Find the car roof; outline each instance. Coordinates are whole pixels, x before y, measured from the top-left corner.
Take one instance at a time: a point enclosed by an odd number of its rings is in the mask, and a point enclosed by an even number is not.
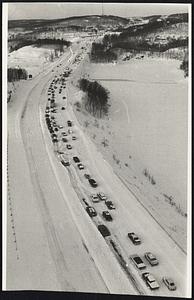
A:
[[[150,275],[146,276],[149,281],[150,282],[154,282],[155,280],[155,279],[152,274],[148,274]]]
[[[146,253],[149,258],[154,259],[155,259],[155,256],[150,252],[148,252]]]

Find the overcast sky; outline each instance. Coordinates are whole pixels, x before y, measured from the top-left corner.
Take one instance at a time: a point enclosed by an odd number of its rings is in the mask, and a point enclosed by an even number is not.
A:
[[[46,2],[42,3],[41,2],[37,3],[20,3],[15,2],[8,4],[8,16],[9,20],[24,19],[38,19],[40,18],[47,19],[64,18],[74,16],[83,15],[102,14],[102,3],[90,3],[86,2],[78,3],[56,3],[58,2],[50,3]],[[155,4],[119,3],[103,3],[103,13],[109,15],[114,15],[126,17],[139,16],[144,16],[156,14],[170,14],[177,13],[188,12],[188,5],[184,4]]]

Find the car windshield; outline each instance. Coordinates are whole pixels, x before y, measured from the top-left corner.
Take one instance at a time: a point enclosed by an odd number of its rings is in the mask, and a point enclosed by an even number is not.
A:
[[[134,257],[135,262],[138,264],[144,263],[143,262],[140,257]]]

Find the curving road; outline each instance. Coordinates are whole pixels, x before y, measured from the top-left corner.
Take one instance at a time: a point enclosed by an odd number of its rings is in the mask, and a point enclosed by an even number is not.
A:
[[[70,79],[65,93],[68,99],[66,111],[59,110],[56,115],[57,123],[65,127],[68,119],[74,120],[73,131],[79,139],[72,143],[73,147],[66,155],[71,159],[76,154],[81,158],[86,168],[97,180],[101,190],[108,194],[115,204],[116,210],[112,213],[113,221],[108,224],[112,238],[104,239],[97,230],[96,226],[105,222],[100,215],[105,208],[104,202],[95,204],[98,215],[93,222],[87,214],[82,200],[84,196],[90,204],[90,195],[93,191],[82,174],[86,171],[79,171],[73,162],[69,168],[64,168],[57,157],[44,120],[44,112],[47,101],[47,90],[53,77],[63,72],[66,66],[71,66],[74,58],[80,50],[81,45],[62,56],[52,67],[55,71],[51,73],[51,67],[32,81],[28,81],[22,89],[18,92],[17,97],[8,110],[8,155],[9,203],[7,228],[8,232],[7,275],[7,289],[13,290],[26,289],[77,291],[110,293],[129,294],[139,294],[167,296],[179,296],[183,297],[187,295],[186,280],[186,255],[161,228],[117,177],[90,140],[83,132],[74,114],[72,107],[69,103],[74,96],[71,87]],[[142,256],[147,251],[153,251],[160,260],[159,266],[153,268],[148,266],[146,267],[157,279],[161,287],[156,291],[150,291],[141,278],[141,274],[130,261],[129,256],[136,253]],[[162,283],[162,278],[166,275],[173,277],[178,287],[175,292],[170,292]],[[139,246],[134,246],[126,236],[129,231],[137,232],[141,236],[143,243]],[[56,100],[58,108],[64,104],[59,96]],[[118,253],[112,248],[111,239],[115,243]],[[58,147],[67,152],[63,144],[59,143]],[[125,268],[119,260],[119,252],[124,262]]]

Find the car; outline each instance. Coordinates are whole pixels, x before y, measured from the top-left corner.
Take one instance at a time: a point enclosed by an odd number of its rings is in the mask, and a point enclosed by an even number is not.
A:
[[[110,236],[111,234],[109,230],[105,225],[101,224],[99,226],[98,224],[98,229],[99,231],[102,235],[104,237]]]
[[[67,125],[70,127],[72,127],[72,123],[69,119],[67,122]]]
[[[82,170],[84,169],[84,166],[80,163],[78,164],[77,165],[80,170]]]
[[[61,125],[58,126],[60,130],[61,129],[64,127]]]
[[[68,150],[72,149],[72,146],[70,144],[68,144],[66,145],[67,149],[70,149]]]
[[[99,199],[97,195],[96,194],[92,194],[91,197],[92,202],[94,203],[98,203],[99,201]]]
[[[92,178],[88,179],[89,182],[92,187],[96,188],[98,185],[96,181],[93,179]]]
[[[104,193],[100,192],[98,194],[99,199],[102,200],[107,200],[107,197]]]
[[[79,163],[80,161],[80,159],[76,156],[73,157],[74,162]]]
[[[65,110],[65,109],[64,105],[61,109],[61,110]]]
[[[162,279],[165,284],[168,288],[168,289],[172,291],[176,290],[176,286],[172,278],[167,277],[163,277]]]
[[[71,134],[74,132],[70,129],[68,129],[68,133]]]
[[[112,209],[110,210],[115,209],[115,207],[112,201],[108,200],[109,201],[105,201],[105,203],[109,210],[110,209]]]
[[[67,136],[67,133],[65,132],[60,133],[64,136]]]
[[[53,137],[51,138],[57,138],[57,136],[54,132],[51,136]]]
[[[150,252],[146,252],[144,255],[144,256],[150,264],[152,266],[158,265],[159,263],[156,257]]]
[[[160,286],[159,285],[155,278],[154,279],[153,275],[148,272],[144,272],[143,274],[142,272],[142,277],[143,279],[146,283],[148,287],[152,290],[159,289]]]
[[[132,244],[137,245],[141,244],[141,241],[139,237],[133,232],[129,233],[128,234],[129,239],[134,243]]]
[[[113,219],[110,213],[108,212],[110,211],[103,211],[102,214],[103,218],[107,221],[112,221]]]
[[[146,266],[141,258],[136,254],[135,255],[131,255],[130,258],[136,267],[141,270],[142,269],[146,268]]]
[[[56,128],[54,128],[55,131],[59,131],[58,130],[57,126]]]
[[[86,210],[90,217],[94,217],[97,216],[97,212],[96,211],[93,207],[89,206],[88,207],[87,205]]]
[[[58,139],[54,138],[52,139],[53,143],[59,142],[58,141]]]
[[[92,177],[88,174],[84,174],[84,176],[86,179],[90,179]]]
[[[63,137],[62,140],[62,141],[66,143],[67,141],[68,143],[68,139]]]
[[[65,166],[70,166],[70,164],[68,160],[62,160],[61,163]]]
[[[74,136],[72,136],[72,140],[76,140],[77,138]]]
[[[58,150],[57,153],[60,154],[64,154],[64,152],[60,150]]]

